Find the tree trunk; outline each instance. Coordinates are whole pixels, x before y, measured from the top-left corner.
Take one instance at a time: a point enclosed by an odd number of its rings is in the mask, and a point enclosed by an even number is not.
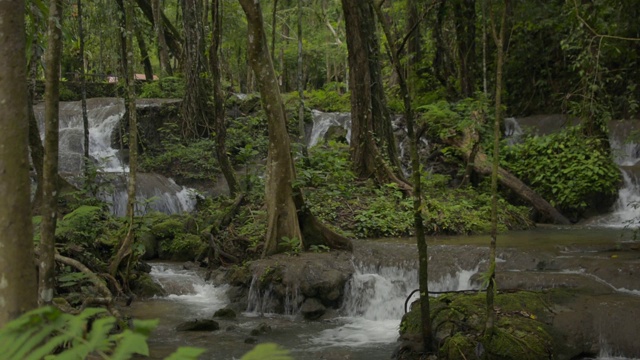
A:
[[[395,142],[391,128],[391,123],[384,99],[379,63],[379,53],[375,30],[372,5],[370,0],[342,0],[347,33],[347,39],[349,70],[349,88],[351,92],[351,102],[352,126],[350,146],[351,157],[355,173],[358,177],[365,178],[373,177],[380,183],[397,182],[404,190],[410,190],[410,186],[385,161],[378,144],[387,150],[388,161],[395,166],[396,170],[400,169]]]
[[[87,108],[86,74],[86,71],[84,57],[85,48],[83,22],[82,0],[77,0],[77,12],[79,41],[79,55],[81,66],[80,72],[81,88],[81,102],[83,125],[84,171],[84,189],[91,189],[91,178],[89,174],[90,172],[91,161],[89,155],[89,128]]]
[[[181,57],[183,52],[182,45],[183,40],[180,35],[180,33],[171,22],[164,14],[160,8],[158,16],[162,19],[161,24],[165,42],[167,44],[167,48],[171,51],[176,59]],[[148,0],[136,0],[136,2],[147,19],[155,26],[154,13],[153,8]],[[179,11],[176,11],[176,17],[179,17]],[[171,69],[170,65],[167,69]],[[168,56],[166,61],[169,61]],[[178,4],[181,2],[178,0]]]
[[[430,355],[435,349],[431,323],[431,318],[429,298],[428,271],[428,250],[422,213],[422,204],[421,181],[420,162],[418,150],[418,140],[415,133],[414,124],[414,114],[412,108],[412,102],[408,86],[405,77],[405,70],[402,65],[396,45],[396,40],[386,19],[381,8],[382,0],[375,7],[377,16],[385,35],[391,57],[391,61],[397,74],[404,106],[404,114],[410,146],[410,152],[413,188],[413,214],[419,260],[419,283],[422,339],[425,353]]]
[[[49,6],[48,35],[48,44],[45,54],[45,62],[47,66],[45,72],[45,136],[43,170],[43,198],[41,232],[41,240],[39,248],[39,275],[38,302],[40,306],[49,305],[53,299],[54,289],[54,270],[55,234],[57,215],[58,179],[59,115],[59,79],[62,45],[61,16],[62,12],[63,0],[51,0]]]
[[[214,99],[214,114],[215,118],[214,122],[216,141],[216,156],[222,172],[226,180],[231,196],[235,196],[239,190],[239,186],[236,178],[235,173],[228,156],[226,146],[226,126],[224,102],[224,95],[221,84],[221,76],[219,52],[220,50],[222,30],[222,4],[221,0],[213,0],[211,7],[213,27],[212,43],[210,49],[210,67],[212,75]]]
[[[135,102],[136,98],[135,91],[134,68],[134,59],[133,42],[135,22],[132,0],[124,0],[124,11],[123,15],[125,24],[125,35],[122,39],[126,42],[123,47],[126,55],[122,59],[122,67],[124,71],[125,85],[125,102],[129,119],[129,171],[127,191],[127,207],[128,231],[109,267],[110,274],[115,277],[121,262],[125,257],[131,253],[131,249],[134,241],[134,224],[136,197],[137,155],[138,151],[136,107]]]
[[[475,25],[476,21],[475,4],[475,0],[455,0],[453,4],[456,34],[457,51],[459,64],[458,65],[458,75],[460,95],[464,98],[473,97],[475,90],[475,72],[476,68],[475,43],[476,29]]]
[[[306,144],[305,121],[304,117],[305,113],[304,82],[304,78],[303,74],[304,70],[303,59],[303,43],[302,36],[303,38],[302,15],[302,0],[298,0],[297,3],[297,74],[297,89],[299,98],[298,113],[298,126],[300,146],[301,146],[303,156],[307,158],[308,156]]]
[[[152,12],[153,10],[154,29],[158,43],[158,55],[160,66],[161,72],[161,76],[173,76],[171,65],[169,59],[169,54],[163,28],[162,15],[162,9],[160,5],[160,0],[151,0]]]
[[[25,1],[2,1],[0,5],[0,48],[4,49],[0,53],[0,115],[0,174],[0,196],[1,200],[0,205],[0,249],[0,310],[0,328],[23,313],[37,307],[37,280],[33,262],[34,258],[30,209],[29,167],[27,146],[29,130],[27,98],[29,93],[25,81],[27,76],[25,58],[21,54],[25,54]]]
[[[181,0],[182,5],[185,43],[185,50],[183,59],[185,80],[186,81],[185,94],[181,105],[182,125],[182,132],[186,139],[209,134],[212,130],[209,122],[210,112],[208,101],[211,91],[207,71],[207,61],[205,57],[205,38],[201,15],[202,5],[202,0]]]
[[[135,34],[140,52],[144,69],[145,77],[145,81],[153,81],[153,70],[146,44],[144,37],[139,25],[135,25]]]
[[[299,190],[293,191],[292,184],[295,179],[295,174],[286,125],[286,116],[270,54],[263,25],[262,12],[259,0],[239,0],[247,18],[248,26],[248,48],[250,65],[253,70],[261,95],[261,102],[268,120],[269,144],[266,174],[266,189],[267,221],[268,225],[263,256],[267,256],[284,250],[279,244],[284,238],[300,240],[300,244],[304,249],[313,244],[324,244],[334,248],[352,249],[350,241],[327,228],[310,213]]]

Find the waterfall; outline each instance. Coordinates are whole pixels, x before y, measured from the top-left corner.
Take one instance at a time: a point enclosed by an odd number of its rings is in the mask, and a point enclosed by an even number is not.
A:
[[[343,129],[346,133],[345,137],[348,143],[350,141],[351,133],[351,117],[350,113],[327,112],[323,112],[316,110],[312,110],[313,125],[309,139],[308,147],[312,147],[318,144],[326,135],[330,128],[334,127]]]
[[[117,98],[94,98],[87,100],[87,107],[89,127],[89,155],[97,166],[101,176],[100,183],[110,185],[100,189],[98,197],[109,204],[113,215],[124,216],[126,212],[127,193],[126,188],[128,165],[124,163],[118,149],[112,148],[112,135],[125,113],[124,100]],[[190,212],[195,206],[195,200],[191,191],[178,185],[172,180],[158,174],[150,174],[138,173],[136,213],[140,215],[152,210],[167,213]],[[81,177],[84,170],[84,134],[81,101],[60,102],[59,120],[59,173],[68,178]],[[42,137],[44,137],[44,104],[33,106]],[[147,100],[140,100],[137,107],[160,105]]]
[[[346,286],[344,303],[342,309],[344,316],[337,319],[338,327],[324,330],[310,341],[320,348],[334,346],[359,346],[380,343],[394,343],[397,339],[397,331],[400,320],[404,313],[404,305],[407,297],[413,290],[418,288],[418,274],[416,269],[399,266],[384,266],[380,267],[357,264],[355,272]],[[471,277],[477,272],[477,268],[469,270],[460,270],[453,274],[448,274],[437,280],[429,282],[430,291],[445,291],[466,290],[478,288],[471,283]]]

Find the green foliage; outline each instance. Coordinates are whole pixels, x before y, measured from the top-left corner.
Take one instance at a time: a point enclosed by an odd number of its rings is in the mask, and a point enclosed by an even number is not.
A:
[[[163,257],[181,261],[192,260],[196,258],[200,254],[206,250],[207,244],[203,241],[199,235],[189,234],[183,234],[185,233],[176,235],[172,240],[164,240],[159,243],[163,252]]]
[[[278,246],[285,249],[285,253],[286,252],[290,254],[298,254],[301,250],[301,243],[300,239],[296,237],[290,238],[286,236],[285,236],[278,242]]]
[[[52,307],[44,307],[29,312],[6,325],[0,332],[0,354],[7,359],[39,360],[44,358],[49,359],[85,359],[91,354],[96,354],[104,359],[129,359],[133,354],[148,355],[148,347],[145,340],[151,330],[157,325],[157,321],[148,321],[134,320],[134,328],[125,330],[120,333],[112,333],[116,326],[116,319],[110,316],[105,316],[107,310],[101,309],[89,308],[76,315],[65,314]]]
[[[337,91],[340,89],[344,90],[344,85],[335,83],[328,83],[321,89],[306,91],[305,94],[306,99],[305,104],[310,108],[328,112],[346,112],[350,111],[350,99],[349,94],[345,91]]]
[[[241,360],[293,360],[293,358],[289,355],[289,351],[285,349],[280,348],[277,344],[271,343],[263,343],[261,344],[257,344],[255,348],[241,358]]]
[[[567,214],[578,216],[584,212],[598,197],[615,195],[620,179],[620,174],[617,167],[606,150],[606,145],[600,138],[586,137],[581,133],[581,127],[574,127],[548,136],[528,138],[521,144],[506,148],[503,165],[513,173],[527,183],[544,198]]]
[[[211,139],[199,139],[190,141],[186,144],[180,137],[177,124],[168,124],[163,128],[159,130],[162,134],[161,149],[156,149],[149,154],[145,153],[140,157],[140,167],[141,171],[169,174],[174,177],[185,180],[208,180],[215,174],[219,173],[215,151],[215,142]]]
[[[62,242],[68,242],[80,244],[88,244],[94,242],[103,229],[99,224],[107,217],[104,211],[101,207],[84,205],[79,207],[70,213],[64,216],[62,220],[58,222],[56,230],[56,238]]]
[[[328,246],[324,245],[311,245],[308,250],[314,253],[330,252],[330,248]]]
[[[159,239],[173,239],[175,236],[184,232],[184,226],[183,219],[177,216],[173,217],[164,214],[156,213],[149,220],[154,223],[150,228],[152,234]]]
[[[183,98],[185,89],[184,86],[184,79],[176,77],[165,77],[158,80],[144,83],[140,95],[141,98]]]
[[[325,146],[318,146],[309,150],[310,155],[306,162],[297,163],[298,177],[294,185],[304,189],[307,204],[316,216],[351,236],[358,237],[386,237],[411,235],[413,231],[413,207],[411,198],[405,197],[395,184],[378,187],[371,182],[358,180],[350,169],[348,145],[330,142]],[[453,189],[449,187],[450,177],[436,174],[426,174],[422,177],[425,200],[422,210],[428,232],[432,234],[466,234],[488,232],[490,224],[490,192],[483,188],[463,188]],[[501,198],[499,208],[499,218],[501,229],[514,229],[525,228],[530,225],[528,209],[511,205]]]

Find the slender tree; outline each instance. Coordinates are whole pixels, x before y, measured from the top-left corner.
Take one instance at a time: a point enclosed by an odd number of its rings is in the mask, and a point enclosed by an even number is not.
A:
[[[83,137],[84,157],[85,189],[89,189],[91,187],[89,174],[90,170],[91,162],[89,155],[89,126],[87,108],[87,98],[86,75],[85,56],[84,58],[85,50],[85,37],[83,23],[83,9],[82,0],[77,0],[77,14],[78,26],[79,48],[79,58],[81,66],[80,70],[81,90],[81,103],[84,135]]]
[[[209,53],[210,57],[210,66],[213,84],[214,106],[214,114],[215,118],[214,122],[216,141],[216,156],[222,172],[228,185],[231,196],[234,196],[239,190],[239,186],[236,178],[235,173],[228,156],[226,146],[226,126],[224,102],[224,94],[221,84],[221,80],[220,59],[219,54],[222,36],[222,4],[221,0],[213,0],[211,7],[213,28],[213,32],[212,41]]]
[[[498,171],[499,155],[500,125],[503,119],[502,112],[502,95],[504,52],[504,41],[507,12],[510,0],[504,0],[499,29],[496,29],[495,21],[492,21],[492,32],[496,47],[496,76],[495,99],[495,109],[493,155],[492,163],[491,184],[492,197],[491,204],[491,235],[488,280],[488,285],[486,294],[487,306],[487,318],[485,330],[485,334],[489,339],[493,335],[495,323],[495,311],[494,304],[496,292],[495,270],[496,264],[496,250],[498,219],[497,216],[497,197]]]
[[[300,141],[300,145],[302,149],[303,156],[307,157],[307,153],[305,133],[305,125],[304,116],[305,112],[304,83],[303,47],[303,30],[302,21],[303,17],[302,6],[302,0],[298,0],[297,3],[297,87],[299,99],[298,112],[298,128]]]
[[[0,1],[0,48],[4,49],[0,53],[0,145],[0,199],[0,250],[0,328],[23,313],[36,307],[37,303],[37,283],[35,269],[33,265],[33,248],[29,193],[28,137],[29,129],[27,106],[28,91],[26,84],[26,64],[21,54],[25,54],[25,1]]]
[[[411,188],[399,174],[399,160],[389,114],[386,104],[380,70],[379,47],[377,41],[373,6],[371,0],[342,0],[347,34],[347,40],[351,98],[352,128],[350,146],[351,157],[356,175],[363,178],[373,177],[380,183],[396,182],[402,188],[407,190]],[[387,159],[383,155],[380,146],[386,150]],[[395,169],[388,165],[387,161],[394,165]]]
[[[334,248],[351,249],[352,245],[349,240],[331,230],[317,220],[306,206],[300,189],[291,187],[296,178],[286,125],[286,115],[280,93],[276,75],[268,48],[261,7],[259,0],[239,0],[247,18],[248,28],[248,48],[250,64],[260,91],[262,107],[266,114],[268,124],[269,144],[266,171],[266,191],[265,200],[267,208],[267,231],[263,255],[267,256],[285,250],[280,244],[284,238],[299,240],[302,248],[306,249],[312,245],[321,244]]]
[[[155,33],[158,43],[158,55],[160,66],[161,72],[161,76],[171,76],[173,75],[171,66],[169,58],[169,53],[164,33],[162,17],[162,11],[161,4],[160,0],[151,0],[151,5],[153,13],[153,17],[154,29]]]
[[[41,232],[41,240],[39,248],[39,276],[38,299],[39,305],[46,305],[51,303],[54,293],[54,277],[55,233],[57,216],[58,180],[59,98],[60,69],[62,46],[61,16],[64,0],[51,0],[49,4],[49,14],[47,35],[48,43],[45,55],[45,136],[43,170],[43,198]]]
[[[413,214],[419,260],[419,283],[422,339],[425,353],[433,353],[434,345],[431,322],[429,297],[428,272],[428,250],[422,214],[422,200],[420,160],[418,152],[418,141],[415,131],[415,123],[411,97],[405,76],[406,72],[399,57],[400,51],[396,45],[397,41],[385,16],[382,11],[384,0],[380,0],[375,7],[377,16],[385,35],[389,49],[389,54],[398,79],[404,106],[404,115],[409,139],[413,190]]]
[[[120,5],[124,7],[124,13],[123,14],[125,26],[123,39],[124,43],[123,47],[124,51],[122,61],[122,66],[125,82],[125,105],[127,109],[129,124],[129,169],[127,189],[127,207],[128,231],[117,252],[110,265],[110,275],[115,276],[122,260],[131,253],[131,249],[135,238],[134,229],[134,222],[136,199],[137,161],[138,144],[137,133],[136,101],[134,71],[134,60],[133,39],[135,35],[135,21],[133,0],[120,0]]]

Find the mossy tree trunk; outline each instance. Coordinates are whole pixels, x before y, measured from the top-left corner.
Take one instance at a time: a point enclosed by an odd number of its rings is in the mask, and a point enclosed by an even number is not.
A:
[[[28,139],[29,131],[26,77],[26,65],[24,57],[18,54],[25,54],[25,1],[0,1],[0,48],[4,49],[0,53],[0,145],[0,199],[0,250],[0,324],[0,328],[23,313],[37,307],[37,282],[33,259],[33,251],[32,228],[30,212],[30,198],[28,148]]]
[[[49,4],[49,14],[47,35],[48,43],[45,55],[45,62],[47,66],[45,70],[45,135],[43,168],[41,241],[39,248],[39,275],[38,302],[40,306],[49,305],[53,299],[55,268],[55,233],[57,216],[58,180],[59,118],[59,98],[60,68],[62,48],[62,8],[64,1],[60,0],[51,0]]]
[[[503,79],[504,49],[504,40],[506,23],[507,11],[509,4],[509,0],[504,0],[499,29],[496,29],[495,21],[492,21],[492,32],[496,46],[496,76],[495,99],[495,106],[493,152],[491,179],[491,190],[492,194],[491,207],[491,233],[490,252],[488,276],[488,283],[486,294],[487,316],[485,330],[485,336],[490,339],[495,331],[495,320],[496,316],[494,304],[496,293],[496,281],[495,276],[496,268],[496,250],[498,221],[497,208],[498,197],[497,188],[498,183],[499,143],[501,136],[500,126],[503,117],[502,112],[502,104],[501,100]]]
[[[260,90],[262,107],[266,114],[268,124],[269,142],[266,175],[266,191],[265,200],[267,208],[267,229],[263,257],[286,250],[278,244],[285,238],[300,240],[300,247],[305,248],[315,244],[322,244],[334,248],[352,249],[351,242],[326,227],[313,216],[305,205],[303,197],[299,189],[293,189],[292,185],[295,179],[295,172],[291,153],[289,135],[286,128],[286,115],[271,57],[269,53],[260,3],[256,0],[239,0],[248,21],[248,43],[249,63],[255,75],[256,82]]]
[[[413,184],[413,214],[419,260],[419,283],[422,337],[425,353],[433,353],[435,349],[431,324],[428,277],[428,250],[422,214],[422,202],[420,162],[414,123],[414,114],[412,108],[412,101],[405,75],[406,71],[401,62],[396,44],[397,42],[385,15],[382,11],[383,0],[376,3],[375,8],[376,13],[386,38],[392,63],[394,67],[399,83],[404,106],[404,114],[410,145],[410,153],[412,173],[411,179]]]
[[[221,80],[220,59],[219,54],[221,42],[222,30],[222,0],[213,0],[211,7],[213,29],[212,40],[210,50],[210,66],[213,84],[214,106],[214,124],[216,143],[216,155],[219,165],[227,183],[232,197],[239,191],[239,186],[226,149],[226,126],[224,102],[224,95],[221,84]]]
[[[372,0],[341,0],[345,19],[349,69],[349,88],[351,92],[351,113],[352,123],[350,147],[351,158],[355,174],[362,178],[373,178],[380,183],[396,182],[403,190],[409,190],[410,186],[404,180],[400,174],[399,158],[391,124],[390,117],[386,103],[380,69],[379,46],[377,40]],[[386,160],[383,154],[381,148],[386,150]]]

